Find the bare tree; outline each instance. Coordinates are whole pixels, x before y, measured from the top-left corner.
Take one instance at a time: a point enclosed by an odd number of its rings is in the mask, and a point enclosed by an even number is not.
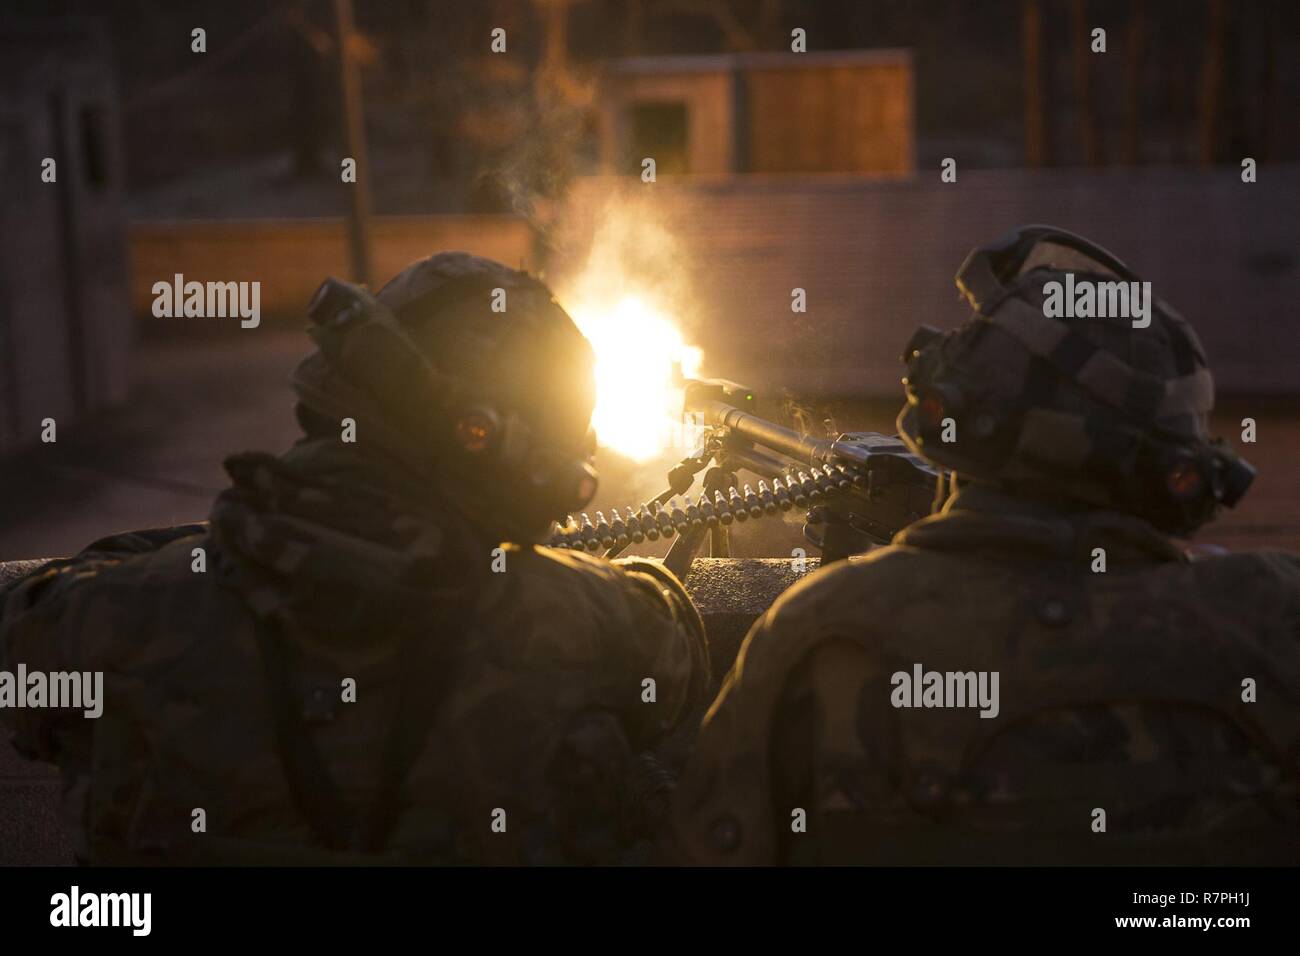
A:
[[[1089,35],[1085,0],[1071,0],[1071,16],[1073,55],[1078,108],[1079,132],[1084,161],[1089,166],[1099,166],[1101,161],[1099,142],[1097,133],[1091,83]]]
[[[1225,0],[1210,0],[1207,21],[1207,38],[1203,71],[1203,82],[1200,109],[1200,141],[1199,157],[1202,165],[1212,165],[1218,156],[1216,147],[1219,135],[1220,98],[1223,76],[1225,14]]]
[[[761,0],[758,18],[757,40],[761,47],[776,49],[783,44],[785,38],[781,35],[782,17],[782,0]]]
[[[749,51],[757,49],[759,45],[759,37],[751,27],[738,16],[727,0],[663,0],[662,7],[663,12],[675,12],[698,16],[712,20],[722,34],[725,46],[731,51]]]
[[[1280,31],[1278,3],[1274,0],[1266,6],[1265,18],[1263,67],[1261,81],[1259,128],[1259,162],[1265,162],[1272,158],[1277,136],[1278,36]]]
[[[1145,0],[1131,0],[1126,47],[1125,132],[1124,160],[1128,165],[1138,165],[1142,160],[1141,132],[1142,128],[1142,101],[1143,93],[1142,80],[1145,52]]]
[[[643,40],[646,18],[645,0],[625,0],[620,13],[623,25],[623,53],[628,56],[637,55],[643,52]]]
[[[362,95],[354,50],[356,46],[351,0],[335,0],[336,34],[345,143],[348,156],[355,160],[356,182],[346,191],[349,198],[349,219],[350,279],[361,284],[369,283],[371,276],[371,251],[369,173]]]
[[[1026,164],[1031,167],[1042,167],[1046,161],[1046,135],[1045,108],[1043,88],[1042,31],[1041,11],[1038,0],[1022,0],[1022,39],[1025,97],[1025,134]]]

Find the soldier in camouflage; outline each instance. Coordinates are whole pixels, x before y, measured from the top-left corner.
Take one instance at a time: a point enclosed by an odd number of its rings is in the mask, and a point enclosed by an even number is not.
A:
[[[907,528],[888,547],[825,567],[789,590],[754,626],[711,711],[675,796],[668,854],[679,861],[709,864],[1296,863],[1300,856],[1300,558],[1285,553],[1195,554],[1177,541],[1241,496],[1251,477],[1250,467],[1205,434],[1214,391],[1201,346],[1186,321],[1160,302],[1146,327],[1121,317],[1058,319],[1045,314],[1044,286],[1053,281],[1113,282],[1137,279],[1106,251],[1059,229],[1029,227],[970,255],[957,281],[976,314],[953,332],[921,334],[908,349],[907,403],[898,426],[910,448],[956,475],[942,511]],[[996,697],[973,706],[977,686]]]
[[[225,463],[233,484],[216,501],[208,524],[114,536],[32,574],[0,597],[0,667],[104,672],[103,716],[95,721],[61,710],[4,710],[21,753],[61,765],[67,813],[79,859],[90,862],[251,862],[618,863],[640,859],[664,810],[671,779],[649,753],[702,697],[709,681],[702,623],[678,580],[651,562],[611,563],[535,545],[555,519],[593,494],[593,359],[589,345],[541,282],[493,262],[454,252],[414,263],[376,295],[331,279],[311,306],[316,350],[293,374],[304,437],[286,454],[236,454]]]

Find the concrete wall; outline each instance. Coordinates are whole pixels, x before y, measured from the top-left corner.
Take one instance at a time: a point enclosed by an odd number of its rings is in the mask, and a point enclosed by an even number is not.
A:
[[[566,254],[550,263],[557,280],[583,266],[591,234],[610,210],[628,219],[660,222],[675,239],[676,266],[691,291],[661,304],[678,314],[704,352],[704,372],[768,389],[898,397],[900,351],[918,324],[948,327],[967,318],[952,279],[967,252],[1020,224],[1046,222],[1082,233],[1108,247],[1153,284],[1153,293],[1182,311],[1199,331],[1222,389],[1241,393],[1300,391],[1300,166],[1262,167],[1256,184],[1242,184],[1238,169],[1196,170],[1173,168],[1094,173],[1076,170],[965,172],[959,166],[957,183],[940,183],[938,168],[904,180],[866,180],[858,177],[754,176],[707,182],[662,179],[652,187],[611,177],[592,177],[573,191],[570,221],[575,225]],[[807,313],[791,313],[791,289],[806,289]]]
[[[306,304],[326,276],[346,276],[348,259],[346,229],[343,219],[310,220],[259,220],[138,222],[130,225],[131,305],[136,315],[150,316],[153,300],[152,285],[159,280],[171,282],[176,272],[196,281],[260,281],[262,314],[304,323]],[[535,269],[534,233],[526,220],[504,215],[376,217],[372,232],[372,256],[376,288],[411,262],[435,252],[461,250],[493,258],[514,267]],[[165,323],[224,321],[203,319],[163,319]]]

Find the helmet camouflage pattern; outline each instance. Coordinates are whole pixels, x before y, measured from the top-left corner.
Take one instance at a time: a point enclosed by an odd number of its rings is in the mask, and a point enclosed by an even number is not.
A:
[[[914,452],[969,479],[997,484],[1021,493],[1136,514],[1172,533],[1188,533],[1212,517],[1220,505],[1235,505],[1253,477],[1253,468],[1208,437],[1208,415],[1214,404],[1214,386],[1201,343],[1185,319],[1165,303],[1148,296],[1145,316],[1135,323],[1126,316],[1055,318],[1044,312],[1051,282],[1068,288],[1095,283],[1097,301],[1127,302],[1146,285],[1113,255],[1078,236],[1052,227],[1034,226],[1017,230],[997,243],[972,251],[956,277],[957,286],[976,312],[966,323],[945,333],[923,327],[905,349],[907,404],[898,417],[899,433]]]

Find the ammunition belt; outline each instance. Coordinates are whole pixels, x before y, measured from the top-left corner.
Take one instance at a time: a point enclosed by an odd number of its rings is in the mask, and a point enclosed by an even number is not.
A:
[[[596,552],[685,533],[695,528],[724,526],[778,514],[796,507],[803,509],[856,487],[868,488],[870,478],[866,472],[843,464],[831,463],[806,470],[793,471],[770,482],[760,480],[756,492],[749,483],[714,492],[711,499],[706,491],[693,501],[689,494],[673,495],[665,501],[658,499],[621,510],[612,507],[608,520],[602,511],[595,511],[595,521],[585,512],[577,518],[569,514],[565,523],[554,530],[545,543],[552,547]]]

